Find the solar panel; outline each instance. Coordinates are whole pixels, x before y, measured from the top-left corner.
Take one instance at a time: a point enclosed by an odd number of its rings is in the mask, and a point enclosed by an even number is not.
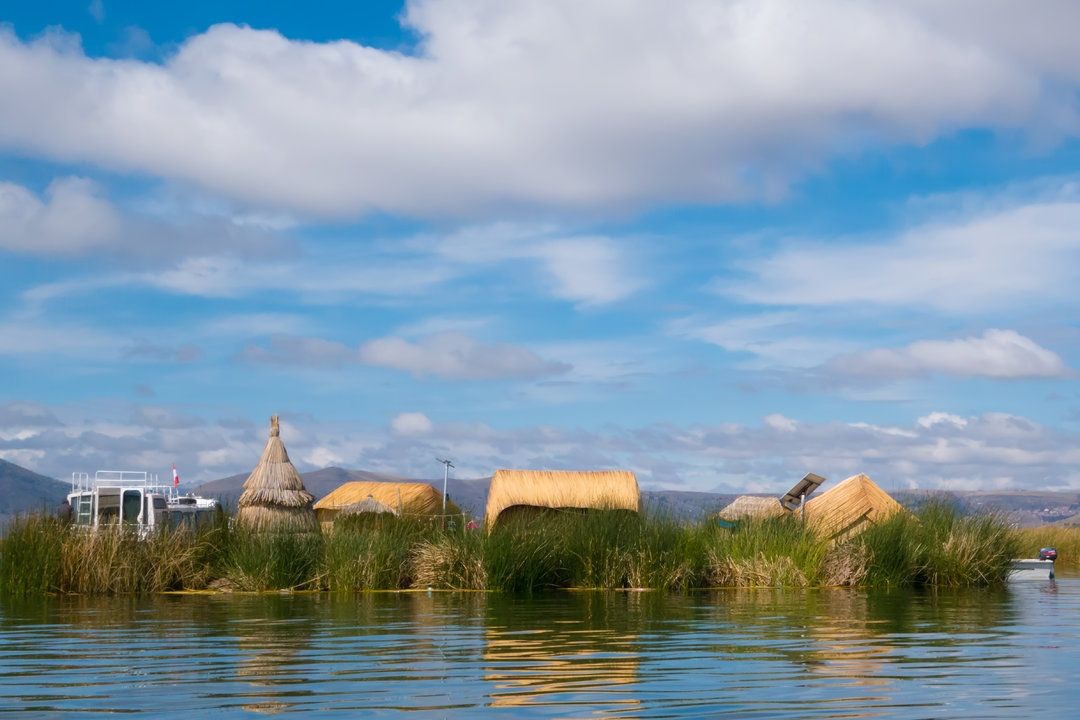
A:
[[[804,499],[815,491],[821,484],[825,482],[825,478],[813,473],[807,473],[804,477],[791,488],[780,500],[781,504],[788,510],[794,511],[801,505]]]

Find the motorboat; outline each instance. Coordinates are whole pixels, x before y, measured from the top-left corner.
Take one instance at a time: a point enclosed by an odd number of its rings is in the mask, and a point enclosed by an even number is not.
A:
[[[160,527],[197,526],[211,519],[218,506],[217,500],[189,494],[180,495],[177,484],[162,483],[157,474],[141,471],[98,470],[92,477],[87,473],[76,472],[72,474],[71,491],[67,496],[73,522],[78,526],[92,528],[107,526],[123,526],[135,528],[144,535]]]

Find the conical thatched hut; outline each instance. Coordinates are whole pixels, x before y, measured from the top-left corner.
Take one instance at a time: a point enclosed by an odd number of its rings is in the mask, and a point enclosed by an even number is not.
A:
[[[731,503],[723,508],[716,516],[722,520],[733,521],[755,518],[778,517],[788,512],[776,497],[766,497],[745,495],[737,498]]]
[[[620,470],[588,471],[562,471],[508,470],[502,469],[495,472],[490,484],[485,515],[485,521],[489,532],[504,512],[517,508],[580,509],[614,509],[638,512],[640,507],[640,493],[634,473]]]
[[[285,447],[280,438],[279,420],[277,415],[271,417],[270,435],[259,462],[243,485],[243,491],[238,502],[239,508],[236,519],[238,524],[257,531],[279,530],[300,532],[317,530],[318,526],[312,506],[314,496],[306,490],[299,474],[290,461]]]
[[[396,515],[413,516],[437,516],[442,514],[442,500],[440,492],[428,483],[412,482],[356,481],[343,484],[319,500],[313,507],[320,523],[332,522],[339,514],[345,514],[353,510],[362,511],[358,506],[369,500],[387,508]],[[453,503],[448,501],[446,507],[447,514],[453,515],[462,512]]]
[[[822,534],[830,538],[848,537],[864,530],[871,525],[882,521],[903,510],[902,506],[875,483],[866,474],[859,474],[848,478],[820,495],[809,500],[805,506],[806,521]]]

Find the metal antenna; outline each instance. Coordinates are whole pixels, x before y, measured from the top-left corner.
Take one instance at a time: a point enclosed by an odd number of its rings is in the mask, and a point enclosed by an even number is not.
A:
[[[446,511],[447,487],[448,473],[449,469],[455,467],[450,459],[444,459],[436,458],[436,461],[444,465],[444,481],[442,499],[442,513],[445,517]]]

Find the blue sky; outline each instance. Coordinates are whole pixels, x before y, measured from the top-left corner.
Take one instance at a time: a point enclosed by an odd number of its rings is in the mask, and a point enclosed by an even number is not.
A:
[[[517,3],[503,2],[325,3],[316,14],[287,4],[195,2],[175,6],[103,0],[0,7],[0,457],[58,477],[106,467],[165,469],[174,461],[191,482],[242,472],[258,457],[268,414],[280,412],[292,458],[305,469],[334,465],[417,476],[437,476],[436,456],[453,456],[462,476],[484,476],[499,467],[627,467],[648,487],[733,491],[782,490],[807,470],[835,478],[866,471],[888,488],[1080,488],[1080,408],[1076,278],[1080,276],[1079,9],[1066,2],[858,5],[842,2]]]

